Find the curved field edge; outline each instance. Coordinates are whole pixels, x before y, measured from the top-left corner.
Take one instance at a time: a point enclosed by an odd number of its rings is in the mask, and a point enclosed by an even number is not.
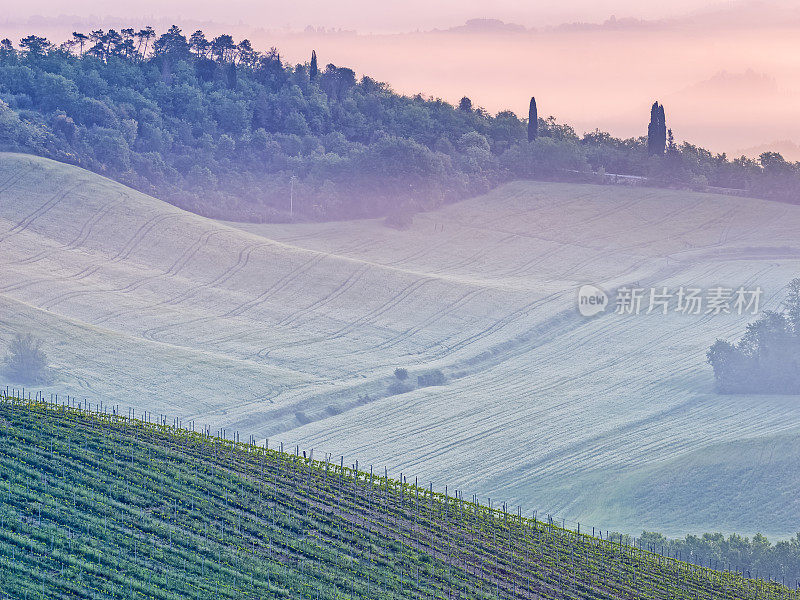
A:
[[[714,571],[466,501],[362,470],[267,449],[165,424],[162,416],[137,420],[103,412],[9,398],[0,401],[0,587],[13,597],[80,598],[439,598],[687,598],[800,598],[800,594],[774,583],[746,579],[736,573]]]

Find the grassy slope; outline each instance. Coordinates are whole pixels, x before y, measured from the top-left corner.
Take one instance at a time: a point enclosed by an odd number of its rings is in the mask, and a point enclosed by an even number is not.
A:
[[[759,531],[768,526],[773,514],[795,515],[787,523],[800,533],[800,500],[796,493],[796,472],[800,459],[799,431],[749,440],[718,444],[657,466],[644,468],[630,473],[623,479],[610,474],[596,481],[597,501],[594,507],[586,506],[586,513],[596,511],[595,516],[617,514],[619,522],[638,523],[641,529],[651,530],[674,519],[699,532],[722,514],[728,515],[728,522],[721,525],[726,534],[737,533],[737,527],[743,527],[748,531]]]
[[[537,598],[798,598],[797,594],[779,586],[697,568],[626,547],[477,506],[369,474],[285,454],[187,432],[183,429],[16,401],[2,401],[0,413],[0,589],[16,598]]]
[[[716,444],[737,444],[745,439],[769,449],[773,437],[800,429],[800,404],[795,397],[723,397],[715,394],[704,351],[718,337],[738,337],[751,317],[663,315],[582,319],[575,310],[575,291],[581,283],[596,282],[611,290],[622,284],[665,286],[763,285],[766,308],[777,309],[786,283],[800,270],[800,207],[749,199],[667,190],[515,181],[481,197],[418,215],[411,229],[397,232],[374,220],[338,223],[247,226],[245,231],[193,215],[81,169],[35,157],[0,153],[0,349],[20,330],[43,338],[57,379],[48,391],[139,407],[226,428],[346,456],[480,495],[504,499],[606,529],[638,533],[644,524],[671,535],[720,530],[784,537],[798,532],[795,494],[774,494],[768,517],[754,525],[750,508],[762,500],[755,486],[722,498],[699,514],[684,500],[727,485],[726,474],[741,466],[733,453],[718,452],[703,481],[680,477],[682,462]],[[427,368],[442,368],[447,385],[388,396],[396,366],[408,367],[413,379]],[[770,472],[768,455],[757,454],[743,470]],[[636,491],[658,488],[658,510]],[[786,474],[787,489],[800,487],[797,469]]]

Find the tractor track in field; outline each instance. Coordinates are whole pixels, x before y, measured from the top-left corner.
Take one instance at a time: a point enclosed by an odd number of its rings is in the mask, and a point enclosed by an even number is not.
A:
[[[44,203],[35,210],[26,216],[4,234],[0,236],[0,243],[4,242],[14,236],[18,235],[26,230],[34,222],[39,218],[44,215],[77,189],[84,185],[83,180],[65,190],[60,191],[52,196]]]
[[[375,319],[381,316],[408,298],[420,288],[437,279],[430,277],[425,277],[418,279],[404,287],[401,291],[387,301],[331,334],[325,334],[309,339],[287,344],[281,344],[260,349],[254,355],[260,358],[267,358],[272,351],[292,347],[305,346],[323,341],[327,342],[344,337],[350,333],[375,321]]]
[[[279,279],[269,287],[254,298],[235,307],[220,316],[224,318],[240,316],[246,312],[251,310],[262,304],[275,294],[285,289],[299,277],[310,270],[325,259],[328,255],[320,254],[305,261],[301,266],[294,269]]]
[[[363,264],[352,272],[342,283],[335,287],[332,291],[321,298],[302,308],[292,313],[277,323],[276,326],[283,327],[289,326],[302,319],[309,313],[314,311],[330,303],[345,294],[357,284],[361,279],[370,269],[370,265]]]
[[[75,238],[60,248],[50,248],[43,250],[35,255],[20,260],[13,263],[18,265],[32,264],[62,251],[76,250],[84,245],[93,231],[96,225],[110,212],[124,202],[124,196],[120,194],[121,197],[117,201],[109,203],[93,214],[82,226]]]

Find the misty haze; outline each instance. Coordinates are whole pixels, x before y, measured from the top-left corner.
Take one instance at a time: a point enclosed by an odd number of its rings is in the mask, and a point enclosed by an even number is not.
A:
[[[0,24],[0,590],[7,598],[439,599],[799,599],[800,588],[800,161],[796,44],[800,10],[787,2],[678,2],[665,9],[653,2],[463,3],[369,5],[362,2],[203,5],[182,2],[61,5],[37,0],[9,10]]]

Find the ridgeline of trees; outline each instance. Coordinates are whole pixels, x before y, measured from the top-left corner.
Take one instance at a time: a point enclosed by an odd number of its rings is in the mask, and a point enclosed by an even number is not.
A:
[[[767,311],[756,321],[748,325],[745,335],[735,344],[718,339],[708,352],[708,361],[713,367],[718,390],[723,393],[784,394],[800,394],[800,279],[794,279],[789,286],[789,292],[784,311],[780,312]]]
[[[402,227],[407,214],[487,191],[501,182],[516,178],[588,180],[603,172],[643,176],[655,185],[703,187],[707,185],[748,190],[749,194],[794,201],[800,188],[800,166],[786,162],[779,154],[765,153],[758,162],[743,158],[731,161],[690,144],[662,140],[665,123],[663,107],[655,104],[650,136],[623,140],[597,130],[580,137],[571,127],[538,117],[535,100],[531,99],[531,123],[506,110],[492,116],[465,97],[456,107],[436,98],[399,96],[387,85],[332,64],[321,68],[313,51],[308,64],[287,65],[275,48],[260,53],[247,39],[237,42],[228,34],[209,40],[201,30],[187,36],[176,25],[159,35],[152,28],[78,32],[60,46],[32,34],[15,46],[7,39],[0,41],[0,149],[29,152],[80,165],[187,209],[210,216],[254,221],[287,219],[290,184],[294,177],[294,214],[305,220],[390,215]]]

